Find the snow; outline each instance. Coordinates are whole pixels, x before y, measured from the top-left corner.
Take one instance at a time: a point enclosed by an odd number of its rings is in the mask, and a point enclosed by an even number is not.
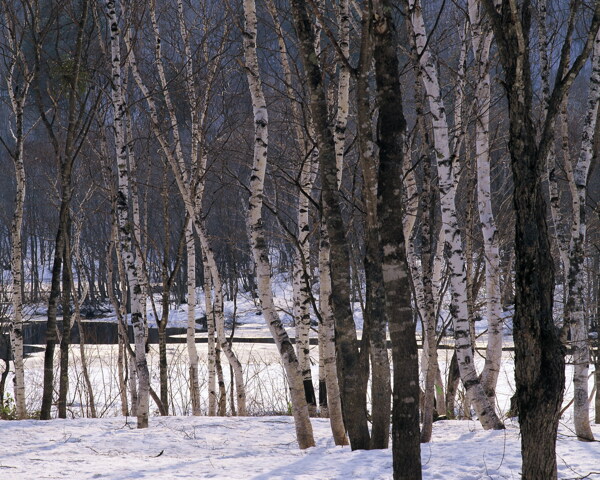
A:
[[[292,417],[152,417],[149,429],[136,430],[134,419],[122,417],[99,419],[1,421],[2,447],[0,451],[0,478],[5,480],[46,479],[93,479],[97,478],[122,479],[287,479],[358,479],[371,480],[392,478],[392,451],[351,451],[349,447],[338,447],[333,444],[327,419],[312,419],[317,446],[303,451],[296,446]],[[433,442],[421,446],[424,479],[520,479],[519,433],[516,424],[508,423],[506,431],[483,431],[477,421],[442,421],[434,423]],[[559,478],[579,478],[599,470],[600,442],[588,443],[578,441],[567,426],[561,424],[557,450]],[[593,425],[594,434],[600,437],[600,426]],[[586,478],[600,479],[600,473],[593,473]]]

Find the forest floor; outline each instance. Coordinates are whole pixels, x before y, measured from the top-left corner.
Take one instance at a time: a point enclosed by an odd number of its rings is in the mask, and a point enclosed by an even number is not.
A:
[[[392,479],[392,450],[352,452],[349,447],[337,447],[333,444],[327,419],[312,419],[317,447],[299,451],[296,443],[292,417],[274,417],[151,417],[149,429],[141,430],[135,429],[135,419],[123,417],[42,421],[1,421],[0,476],[2,480],[57,479],[162,479],[251,479],[255,480],[280,479],[360,479]],[[441,421],[434,424],[433,441],[422,446],[423,475],[425,479],[463,480],[486,479],[520,479],[520,442],[518,427],[509,421],[506,431],[483,431],[478,421],[459,421]],[[559,479],[600,479],[600,442],[584,443],[574,437],[568,424],[561,424],[557,452]],[[600,425],[593,425],[595,436],[600,439]]]

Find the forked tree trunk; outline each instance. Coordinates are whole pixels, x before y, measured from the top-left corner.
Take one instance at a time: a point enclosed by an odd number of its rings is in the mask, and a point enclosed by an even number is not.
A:
[[[366,215],[365,221],[366,231],[364,267],[365,271],[365,290],[366,296],[363,335],[368,328],[372,379],[371,385],[372,423],[371,448],[387,448],[389,444],[391,401],[390,367],[387,344],[387,319],[385,313],[385,304],[379,231],[380,225],[378,220],[377,205],[378,159],[375,153],[375,145],[373,134],[369,81],[373,60],[369,13],[369,9],[363,11],[360,57],[356,83],[357,128],[360,154],[359,158],[363,177],[363,193]]]
[[[270,278],[270,266],[262,216],[263,199],[268,147],[268,114],[260,76],[256,47],[257,31],[256,5],[254,0],[244,0],[244,56],[254,115],[254,155],[250,186],[250,196],[247,223],[252,251],[256,266],[258,291],[263,314],[282,358],[290,390],[291,404],[295,423],[297,440],[300,448],[304,449],[315,445],[312,430],[299,363],[291,343],[275,309]]]

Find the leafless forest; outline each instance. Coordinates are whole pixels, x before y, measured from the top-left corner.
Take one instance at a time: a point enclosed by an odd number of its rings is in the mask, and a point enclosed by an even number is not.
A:
[[[600,172],[598,168],[600,80],[600,0],[148,0],[0,0],[0,301],[1,343],[0,414],[11,419],[67,417],[75,355],[82,372],[87,416],[96,417],[95,387],[86,369],[86,320],[117,316],[120,413],[137,417],[138,428],[148,427],[154,407],[163,415],[173,414],[166,336],[172,305],[187,305],[185,382],[193,415],[249,415],[245,374],[224,303],[244,294],[252,298],[280,353],[299,449],[314,446],[311,416],[329,417],[335,443],[357,449],[393,449],[394,479],[421,479],[421,444],[432,439],[432,424],[437,418],[474,417],[486,429],[505,428],[495,400],[503,349],[514,350],[515,387],[510,416],[518,416],[522,438],[523,479],[551,479],[557,476],[555,442],[564,399],[566,365],[573,369],[570,404],[575,434],[582,442],[595,440],[589,422],[600,422]],[[35,323],[44,327],[44,368],[36,411],[29,410],[25,332]],[[160,364],[158,389],[152,388],[148,360],[148,315],[155,316]],[[196,305],[203,304],[208,343],[195,343]],[[291,285],[293,308],[281,310],[272,293],[283,284]],[[438,351],[441,342],[455,346],[450,369],[439,368]],[[224,390],[223,375],[231,377],[231,388]],[[72,328],[78,328],[78,344],[72,344]],[[319,347],[310,346],[311,331]]]

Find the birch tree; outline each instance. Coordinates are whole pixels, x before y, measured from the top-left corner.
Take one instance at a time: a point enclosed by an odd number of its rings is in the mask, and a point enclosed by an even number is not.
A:
[[[314,33],[305,3],[298,0],[294,0],[291,4],[296,31],[298,35],[302,60],[310,94],[310,107],[317,140],[322,188],[323,213],[330,245],[331,291],[331,305],[335,322],[335,332],[338,374],[344,417],[353,421],[346,424],[352,449],[369,449],[370,438],[366,416],[365,379],[359,367],[359,353],[350,300],[350,277],[349,254],[340,206],[340,195],[337,185],[337,169],[335,159],[335,144],[328,120],[328,112],[326,94],[322,79],[322,72],[315,50]]]
[[[11,231],[12,318],[9,324],[12,356],[15,370],[14,383],[14,388],[16,415],[19,420],[26,417],[24,362],[23,347],[23,300],[22,296],[23,280],[22,266],[23,262],[23,218],[26,188],[26,181],[24,161],[24,146],[26,135],[24,114],[29,89],[33,80],[33,73],[26,60],[23,48],[23,29],[18,20],[17,13],[3,1],[2,7],[5,24],[5,36],[7,43],[8,62],[6,76],[6,84],[14,121],[12,132],[14,147],[10,149],[4,139],[0,139],[9,152],[15,168],[16,189],[15,202]]]
[[[122,72],[121,61],[120,32],[117,15],[117,7],[115,1],[110,0],[106,1],[106,13],[109,24],[110,37],[111,69],[111,98],[113,109],[113,118],[115,129],[115,146],[117,155],[118,187],[116,204],[119,239],[119,249],[125,265],[131,298],[131,321],[134,331],[136,369],[138,380],[138,398],[136,407],[137,423],[138,428],[148,428],[150,380],[145,349],[145,329],[141,302],[143,297],[139,278],[141,274],[135,261],[135,248],[132,233],[133,229],[129,219],[130,183],[129,170],[127,162],[127,153],[125,119],[126,104],[122,87]]]
[[[495,401],[495,390],[498,378],[502,353],[503,330],[501,306],[500,273],[500,260],[498,234],[492,206],[491,187],[491,164],[489,128],[491,103],[491,92],[489,56],[492,39],[491,28],[484,22],[482,6],[473,0],[469,0],[468,8],[472,46],[476,63],[476,75],[475,102],[476,113],[475,128],[475,154],[477,178],[477,203],[484,244],[486,291],[486,307],[488,326],[488,338],[485,363],[481,377],[482,385],[491,402]]]
[[[385,312],[384,284],[382,272],[382,253],[380,247],[380,225],[378,220],[377,203],[378,177],[379,160],[374,139],[369,81],[373,63],[373,44],[371,28],[371,8],[367,7],[362,13],[362,31],[360,45],[359,65],[356,69],[356,95],[357,129],[359,149],[359,157],[363,180],[363,198],[365,209],[365,257],[364,261],[365,277],[365,307],[363,327],[363,337],[368,337],[372,376],[371,388],[372,414],[372,425],[371,448],[387,448],[389,440],[391,403],[390,367],[387,344],[387,327],[388,319]]]
[[[467,281],[461,231],[457,220],[455,174],[452,170],[457,168],[455,156],[451,153],[448,123],[434,59],[427,44],[428,40],[419,0],[405,0],[412,37],[423,76],[424,85],[432,117],[434,144],[436,154],[443,228],[445,237],[445,243],[449,247],[450,255],[448,262],[450,274],[452,312],[457,357],[461,379],[466,391],[469,401],[474,407],[482,426],[487,429],[491,428],[498,429],[504,428],[482,386],[476,371],[472,355],[473,347],[469,330],[469,321],[467,309]]]
[[[587,187],[591,163],[594,155],[594,142],[600,97],[600,35],[596,35],[592,51],[592,70],[580,151],[574,170],[573,178],[577,194],[573,199],[573,209],[574,217],[569,248],[569,257],[567,318],[571,331],[571,344],[573,351],[574,373],[573,379],[574,389],[574,423],[577,436],[580,440],[593,441],[594,437],[590,427],[589,412],[588,372],[590,360],[588,331],[589,323],[586,317],[585,298],[586,283],[584,267],[587,226],[586,210],[587,204]]]
[[[294,137],[301,157],[297,211],[297,236],[296,255],[293,268],[293,311],[296,330],[296,350],[303,379],[306,399],[311,417],[316,415],[316,398],[312,381],[309,337],[311,320],[310,315],[311,292],[310,279],[310,227],[309,223],[310,205],[310,197],[316,175],[315,169],[314,154],[310,150],[310,146],[302,127],[303,118],[299,103],[295,97],[292,72],[285,38],[273,0],[267,0],[267,7],[273,21],[278,44],[279,52],[283,72],[286,93],[290,103]]]
[[[192,415],[201,415],[199,379],[198,370],[198,362],[199,358],[196,346],[195,339],[196,324],[195,323],[195,310],[197,302],[196,293],[196,250],[195,239],[193,229],[193,220],[189,218],[186,223],[185,238],[187,261],[187,316],[186,347],[188,352],[189,364],[189,383],[192,408]],[[209,390],[209,395],[214,396],[214,391]],[[206,316],[208,322],[208,313]]]

